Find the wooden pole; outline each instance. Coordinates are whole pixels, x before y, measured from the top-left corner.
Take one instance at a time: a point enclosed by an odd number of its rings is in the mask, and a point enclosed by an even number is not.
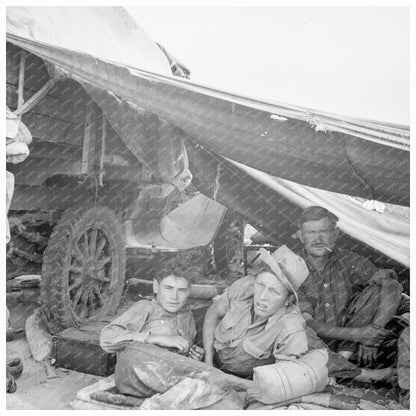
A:
[[[81,174],[90,174],[93,170],[95,154],[95,144],[96,124],[96,120],[93,102],[89,101],[86,105],[85,115],[84,132],[82,152],[82,165]]]
[[[23,105],[24,101],[24,91],[25,75],[25,71],[26,53],[23,49],[20,54],[19,76],[18,83],[18,88],[17,95],[18,93],[17,102],[17,110]]]
[[[106,123],[107,125],[106,118],[103,111],[102,113],[102,127],[101,144],[100,165],[99,182],[99,186],[103,187],[103,178],[105,174],[104,169],[105,161],[106,141]]]
[[[194,298],[211,300],[214,297],[222,293],[225,289],[225,285],[219,285],[219,287],[215,285],[207,284],[192,284],[190,294],[190,298]],[[133,291],[139,293],[145,294],[149,294],[153,292],[153,281],[149,280],[134,278],[132,278],[127,281],[128,288]]]

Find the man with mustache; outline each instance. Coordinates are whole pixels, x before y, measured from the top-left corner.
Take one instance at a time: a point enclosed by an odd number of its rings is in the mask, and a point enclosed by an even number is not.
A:
[[[374,370],[359,368],[356,364],[365,367],[374,367],[387,332],[384,328],[396,313],[401,299],[402,287],[397,281],[396,273],[392,270],[379,270],[367,259],[355,253],[337,248],[336,244],[339,233],[337,226],[338,218],[326,209],[318,206],[312,206],[305,209],[300,216],[298,236],[303,245],[303,256],[309,269],[309,275],[299,289],[299,305],[308,326],[308,336],[309,348],[320,348],[324,340],[332,353],[328,364],[330,376],[352,378],[365,381],[374,381],[388,379],[393,375],[393,369],[389,368]]]

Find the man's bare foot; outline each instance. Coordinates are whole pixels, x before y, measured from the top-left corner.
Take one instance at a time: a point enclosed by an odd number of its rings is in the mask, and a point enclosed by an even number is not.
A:
[[[388,367],[381,369],[373,369],[361,368],[361,374],[357,375],[354,380],[365,382],[391,381],[397,374],[397,370],[392,367]]]

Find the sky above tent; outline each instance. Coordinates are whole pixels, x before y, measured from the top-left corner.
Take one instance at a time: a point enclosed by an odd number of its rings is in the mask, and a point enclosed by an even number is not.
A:
[[[409,52],[409,10],[405,7],[263,7],[244,6],[218,7],[161,6],[157,7],[126,7],[129,12],[154,40],[160,43],[190,68],[193,81],[246,95],[330,112],[393,123],[409,124],[410,57]]]

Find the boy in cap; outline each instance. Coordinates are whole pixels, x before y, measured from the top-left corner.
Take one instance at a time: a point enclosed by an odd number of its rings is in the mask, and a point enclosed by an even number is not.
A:
[[[297,358],[307,352],[308,346],[304,320],[298,308],[296,291],[308,275],[308,270],[304,261],[284,245],[271,255],[262,248],[260,258],[264,265],[254,276],[249,276],[239,279],[222,294],[207,311],[203,330],[203,344],[205,352],[205,363],[219,367],[223,371],[242,377],[251,378],[254,367],[271,364],[280,359]]]

